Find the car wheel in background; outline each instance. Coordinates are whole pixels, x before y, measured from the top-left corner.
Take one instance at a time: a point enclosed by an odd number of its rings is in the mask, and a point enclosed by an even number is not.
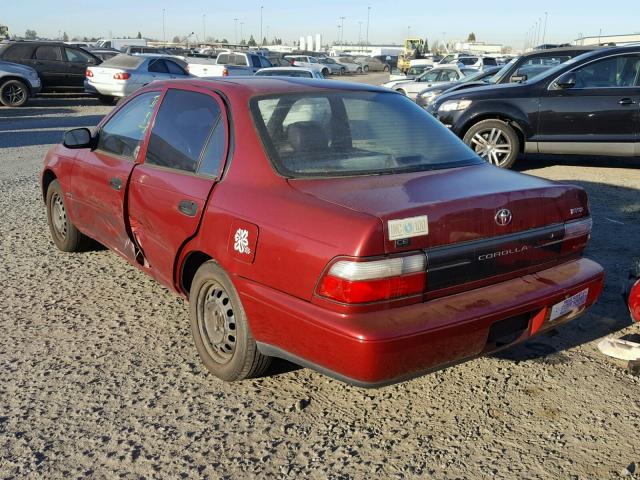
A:
[[[321,73],[324,77],[328,77],[330,74],[330,73],[329,69],[325,68],[323,68]]]
[[[383,72],[389,72],[390,69],[388,65],[385,65],[383,69]]]
[[[401,89],[394,90],[399,93],[400,93],[405,96],[406,96],[406,91],[400,88]]]
[[[363,68],[364,72],[367,73],[369,72],[369,66],[367,65],[366,64]]]
[[[13,80],[8,80],[0,84],[0,103],[8,107],[21,107],[28,101],[29,95],[29,90],[26,84],[18,80],[12,79]]]
[[[464,136],[463,141],[477,153],[481,157],[488,162],[502,168],[510,168],[515,162],[520,150],[520,140],[515,130],[507,123],[500,120],[485,120],[479,122],[471,127]]]
[[[58,181],[54,179],[48,186],[46,196],[47,218],[53,241],[57,248],[65,252],[73,252],[80,251],[89,239],[77,229],[70,220],[67,215],[63,192]]]
[[[363,73],[363,69],[360,67],[358,67],[356,71],[357,74],[361,74]]]
[[[339,75],[345,75],[346,71],[344,67],[341,67],[339,73]]]
[[[98,99],[101,104],[108,105],[114,105],[116,102],[116,98],[112,96],[102,95],[98,95]]]
[[[264,372],[272,359],[261,354],[251,333],[241,301],[229,277],[219,265],[213,261],[207,261],[199,268],[192,282],[189,297],[190,320],[192,333],[196,347],[201,359],[209,371],[219,378],[228,381],[235,381],[260,375]]]

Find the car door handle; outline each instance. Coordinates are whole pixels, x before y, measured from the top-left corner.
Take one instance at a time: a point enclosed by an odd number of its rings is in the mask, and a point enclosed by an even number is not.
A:
[[[617,102],[621,105],[632,105],[636,103],[633,99],[629,98],[624,98]]]
[[[193,217],[197,215],[198,205],[194,201],[188,200],[181,200],[178,205],[178,210],[183,214],[187,216]]]
[[[120,191],[122,187],[122,181],[120,178],[114,177],[112,178],[111,178],[109,182],[112,189],[117,190],[115,191]]]

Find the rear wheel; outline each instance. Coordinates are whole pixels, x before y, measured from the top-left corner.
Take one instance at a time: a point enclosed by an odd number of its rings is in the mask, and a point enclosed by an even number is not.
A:
[[[321,72],[324,77],[328,77],[330,74],[330,73],[329,69],[325,68],[321,70],[323,71]]]
[[[363,68],[364,72],[367,73],[369,72],[369,66],[367,65],[366,64]]]
[[[250,331],[243,307],[235,289],[228,276],[220,266],[213,261],[207,261],[196,272],[190,291],[189,301],[191,329],[195,344],[201,359],[209,371],[219,378],[226,381],[236,381],[262,374],[270,364],[271,358],[263,355],[258,351],[256,343]]]
[[[341,75],[345,75],[346,71],[344,67],[341,67],[339,73]]]
[[[500,120],[485,120],[479,122],[471,127],[464,136],[463,141],[469,146],[481,157],[488,162],[502,168],[511,168],[515,162],[520,149],[520,140],[515,130],[508,124]]]
[[[18,80],[12,79],[0,84],[0,103],[8,107],[21,107],[28,101],[29,95],[29,90],[26,84]]]
[[[70,220],[67,215],[63,192],[59,183],[56,179],[49,184],[46,197],[47,218],[52,238],[54,243],[59,250],[66,252],[75,252],[81,250],[89,239],[77,229]]]
[[[388,65],[385,65],[383,69],[383,72],[389,72],[390,69]]]
[[[357,74],[361,74],[363,73],[363,69],[360,67],[358,67],[356,71]]]
[[[108,105],[114,105],[116,101],[116,97],[105,95],[98,95],[98,99],[101,104]]]

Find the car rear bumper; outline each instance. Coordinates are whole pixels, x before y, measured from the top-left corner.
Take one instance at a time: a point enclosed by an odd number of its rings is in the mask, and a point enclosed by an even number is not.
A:
[[[137,90],[141,85],[127,81],[120,81],[119,83],[113,82],[101,82],[91,81],[89,82],[85,82],[85,91],[89,93],[115,97],[125,97]]]
[[[536,334],[557,326],[579,316],[597,300],[602,289],[604,278],[602,267],[589,259],[579,259],[533,274],[470,291],[409,306],[367,313],[345,314],[337,313],[245,279],[237,279],[236,283],[254,336],[261,351],[266,354],[285,358],[350,383],[366,387],[374,387],[405,380],[485,354],[525,340]],[[549,322],[550,307],[588,288],[586,304],[581,308]]]

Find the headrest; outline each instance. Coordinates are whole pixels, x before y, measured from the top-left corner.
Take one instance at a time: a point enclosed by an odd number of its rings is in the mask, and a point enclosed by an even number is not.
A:
[[[328,138],[320,123],[312,121],[302,121],[290,124],[287,128],[287,134],[289,142],[296,152],[320,152],[325,151],[328,147]]]

